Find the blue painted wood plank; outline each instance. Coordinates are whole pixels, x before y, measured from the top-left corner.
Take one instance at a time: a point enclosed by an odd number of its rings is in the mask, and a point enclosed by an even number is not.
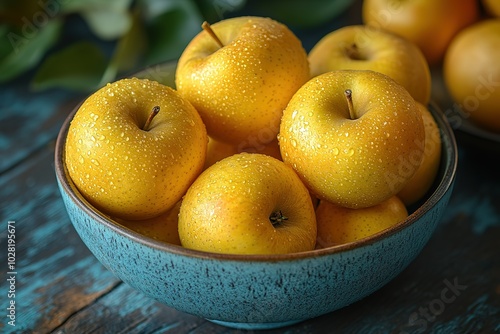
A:
[[[41,93],[33,93],[24,81],[14,81],[14,82],[0,86],[0,173],[24,159],[56,137],[62,123],[69,113],[83,97],[82,95],[62,90],[52,90]]]
[[[0,321],[0,331],[7,333],[36,330],[40,332],[49,332],[62,323],[71,315],[114,287],[119,281],[93,257],[78,237],[69,220],[56,186],[52,163],[53,157],[52,147],[47,146],[46,149],[33,156],[25,163],[0,176],[1,220],[0,225],[1,237],[0,241],[2,277],[7,267],[7,259],[4,252],[7,248],[6,236],[8,220],[15,221],[16,260],[15,265],[15,298],[1,298],[1,309],[6,310],[6,303],[13,299],[16,303],[16,326],[12,327],[4,321]],[[6,278],[0,281],[0,292],[8,291]]]

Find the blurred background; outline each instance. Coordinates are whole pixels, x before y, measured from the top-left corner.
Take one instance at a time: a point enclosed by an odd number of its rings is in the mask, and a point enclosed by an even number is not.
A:
[[[0,0],[0,85],[18,79],[29,83],[29,91],[37,92],[55,88],[88,93],[108,82],[150,65],[178,58],[187,44],[200,31],[203,20],[213,23],[226,18],[243,15],[269,16],[289,26],[303,42],[307,52],[324,34],[341,26],[343,14],[361,1],[345,0],[332,1],[326,0],[292,1],[264,0],[107,0]],[[360,8],[351,12],[360,15]]]

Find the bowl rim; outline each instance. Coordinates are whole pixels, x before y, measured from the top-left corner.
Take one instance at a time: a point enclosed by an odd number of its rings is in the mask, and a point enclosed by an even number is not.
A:
[[[439,168],[444,168],[442,178],[427,199],[404,220],[389,228],[367,237],[353,242],[308,251],[284,254],[232,254],[218,253],[189,249],[178,245],[170,244],[148,237],[119,224],[95,208],[81,195],[69,176],[63,162],[65,142],[70,123],[83,101],[74,107],[65,120],[56,139],[54,158],[56,176],[61,188],[78,207],[100,224],[126,238],[143,245],[164,252],[194,258],[214,260],[268,262],[288,261],[326,256],[336,253],[341,253],[373,244],[411,226],[440,201],[454,183],[458,161],[458,149],[454,133],[446,117],[436,103],[430,102],[431,112],[437,123],[441,134],[441,138],[446,137],[449,145],[445,146],[442,139],[443,151],[447,150],[449,163]]]

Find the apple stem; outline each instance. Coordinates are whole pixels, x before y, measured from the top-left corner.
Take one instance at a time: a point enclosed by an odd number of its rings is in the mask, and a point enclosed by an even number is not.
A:
[[[224,46],[220,39],[218,37],[213,30],[210,25],[207,21],[204,21],[202,25],[202,29],[204,30],[213,38],[220,48],[221,48]]]
[[[158,106],[154,106],[144,126],[143,125],[143,130],[145,131],[149,131],[149,128],[152,121],[155,116],[159,113],[160,109],[160,107]]]
[[[281,211],[281,210],[272,212],[269,218],[273,226],[278,226],[285,221],[288,220],[288,217],[284,216]]]
[[[351,120],[355,120],[357,118],[355,114],[352,99],[352,92],[350,89],[346,89],[344,93],[345,93],[345,95],[347,102],[349,113]]]

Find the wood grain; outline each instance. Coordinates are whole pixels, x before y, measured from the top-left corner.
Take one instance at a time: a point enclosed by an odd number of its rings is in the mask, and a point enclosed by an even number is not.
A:
[[[64,118],[83,96],[61,90],[33,93],[29,90],[26,77],[0,87],[0,273],[0,333],[249,333],[219,326],[200,318],[180,312],[147,297],[114,277],[88,250],[72,227],[57,188],[53,167],[54,141]],[[460,143],[459,166],[454,192],[444,217],[430,241],[415,261],[390,283],[372,295],[344,309],[283,329],[261,332],[271,334],[344,333],[500,333],[500,159],[487,149]],[[16,221],[16,327],[8,326],[6,314],[8,283],[5,278],[7,270],[7,220]],[[325,33],[318,30],[299,34],[310,46]],[[347,15],[359,12],[359,1]]]

